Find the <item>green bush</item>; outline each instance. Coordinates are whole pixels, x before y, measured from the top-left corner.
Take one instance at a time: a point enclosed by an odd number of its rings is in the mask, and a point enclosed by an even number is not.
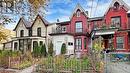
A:
[[[45,44],[41,46],[41,56],[45,56],[43,57],[47,56],[46,47],[46,46]]]
[[[53,54],[53,44],[52,42],[49,44],[48,53],[51,57]]]
[[[61,49],[61,54],[65,54],[66,52],[66,45],[67,44],[63,43]]]
[[[39,47],[35,47],[33,51],[33,55],[34,57],[38,57],[41,56],[41,46],[37,46]]]

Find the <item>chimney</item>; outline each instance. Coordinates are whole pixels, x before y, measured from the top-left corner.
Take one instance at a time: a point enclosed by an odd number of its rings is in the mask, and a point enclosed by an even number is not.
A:
[[[58,18],[57,21],[58,22],[60,22]]]

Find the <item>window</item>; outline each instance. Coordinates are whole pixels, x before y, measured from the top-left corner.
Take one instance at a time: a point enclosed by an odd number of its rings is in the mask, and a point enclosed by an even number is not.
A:
[[[87,45],[87,40],[88,39],[84,38],[84,49],[86,49]]]
[[[24,30],[21,30],[20,33],[20,37],[23,37],[24,35]]]
[[[122,37],[117,37],[116,41],[117,45],[117,49],[124,49],[124,43],[123,45],[124,41],[124,38]]]
[[[41,28],[39,28],[41,27],[37,28],[37,36],[39,36],[40,38],[41,34]]]
[[[81,39],[82,38],[77,38],[75,41],[76,45],[75,46],[76,50],[81,50],[82,43],[80,42],[82,42]]]
[[[23,52],[24,44],[24,40],[19,40],[19,50]]]
[[[43,45],[43,41],[40,41],[40,45],[42,46]]]
[[[82,26],[82,22],[76,22],[75,29],[76,27],[76,32],[79,32],[77,33],[82,32],[82,28],[83,30]]]
[[[29,29],[29,36],[32,36],[32,29]]]
[[[14,50],[17,50],[18,44],[16,41],[14,44]]]
[[[28,44],[28,49],[26,50],[31,51],[31,41],[32,43],[31,39],[28,39],[27,44],[28,42],[27,46]]]
[[[97,23],[97,21],[94,21],[93,24],[94,29],[97,29],[98,28]]]
[[[111,19],[112,25],[113,25],[118,28],[121,26],[121,17],[112,17]]]
[[[78,9],[76,13],[77,17],[80,17],[80,10]]]
[[[62,32],[66,32],[66,26],[62,26]]]
[[[70,46],[73,46],[73,43],[72,42],[68,42],[69,47]]]
[[[114,4],[114,8],[116,11],[119,7],[119,4],[120,3],[116,2]]]

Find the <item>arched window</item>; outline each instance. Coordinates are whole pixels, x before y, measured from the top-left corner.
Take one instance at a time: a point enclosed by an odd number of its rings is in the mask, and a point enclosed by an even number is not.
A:
[[[120,4],[117,2],[115,2],[114,5],[114,9],[118,9]]]
[[[80,10],[78,9],[76,13],[77,17],[80,17]]]
[[[23,37],[24,35],[24,30],[21,30],[20,33],[20,37]]]
[[[41,34],[41,27],[40,27],[38,28],[37,29],[37,36],[39,36],[40,38]]]

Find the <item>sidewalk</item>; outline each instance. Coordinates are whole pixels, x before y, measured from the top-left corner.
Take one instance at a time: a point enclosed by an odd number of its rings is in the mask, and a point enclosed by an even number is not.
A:
[[[34,68],[34,66],[30,66],[32,67],[29,67],[18,72],[19,73],[32,73]]]
[[[112,63],[108,65],[107,70],[108,72],[106,73],[130,73],[130,65],[129,65],[124,62],[120,62],[116,63]]]

